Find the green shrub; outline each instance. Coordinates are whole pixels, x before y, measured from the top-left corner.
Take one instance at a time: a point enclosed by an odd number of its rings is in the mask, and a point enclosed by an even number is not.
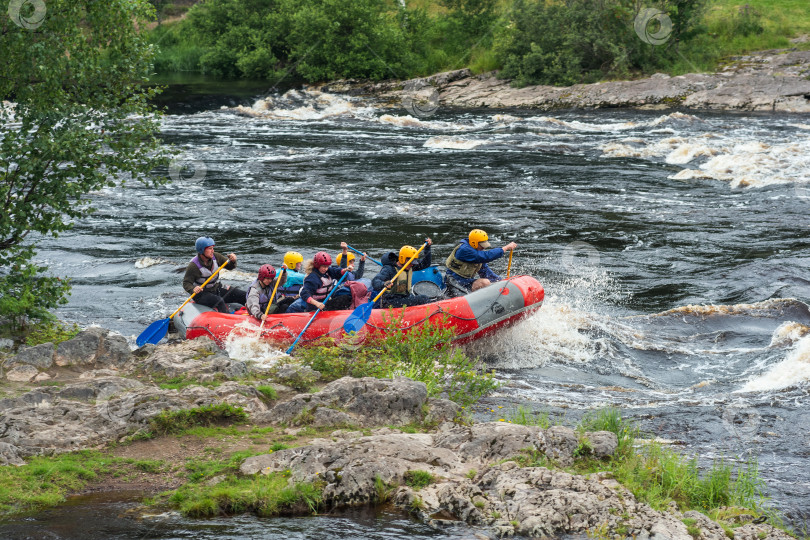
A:
[[[411,470],[406,472],[404,476],[406,485],[418,490],[432,483],[434,479],[432,474],[426,471],[420,470]]]
[[[512,423],[529,426],[538,426],[544,429],[548,429],[550,426],[549,416],[547,412],[534,413],[525,407],[521,405],[507,416],[507,420]]]
[[[672,23],[672,34],[664,44],[652,45],[639,38],[633,30],[640,7],[634,0],[565,0],[561,2],[546,2],[542,0],[516,0],[508,16],[509,22],[497,36],[495,48],[504,66],[501,77],[513,79],[514,85],[543,84],[566,85],[595,82],[604,78],[625,77],[637,71],[652,71],[677,59],[679,46],[696,35],[698,18],[706,0],[662,0],[660,6]]]
[[[449,399],[466,406],[475,402],[498,386],[493,373],[479,371],[477,360],[467,356],[462,349],[451,344],[455,331],[438,323],[429,321],[406,332],[399,325],[399,321],[392,318],[386,324],[395,331],[388,330],[384,336],[368,337],[359,348],[349,339],[342,341],[335,346],[334,341],[326,340],[324,345],[297,349],[296,355],[301,362],[320,372],[325,379],[332,380],[345,376],[388,378],[396,376],[403,376],[426,383],[429,397],[446,395]]]
[[[196,408],[171,411],[165,411],[150,420],[150,424],[153,431],[160,434],[178,433],[197,426],[209,426],[242,422],[247,418],[247,414],[241,407],[224,404],[209,405]]]
[[[262,394],[266,399],[271,400],[275,400],[278,398],[277,391],[272,386],[262,385],[256,387],[256,390]]]
[[[76,336],[81,330],[77,324],[69,324],[59,321],[46,319],[39,322],[31,327],[28,335],[26,339],[26,345],[33,346],[49,342],[56,344],[69,340]]]

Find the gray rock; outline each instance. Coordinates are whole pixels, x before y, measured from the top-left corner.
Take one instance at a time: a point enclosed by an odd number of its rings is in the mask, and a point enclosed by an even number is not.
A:
[[[297,390],[303,390],[308,388],[319,379],[321,374],[308,366],[304,366],[295,364],[288,364],[276,368],[274,376],[277,381],[283,384],[291,387]]]
[[[600,431],[596,432],[589,432],[585,434],[586,439],[590,442],[592,453],[595,457],[600,458],[608,457],[614,454],[618,447],[618,438],[614,433],[606,431]]]
[[[0,442],[0,465],[4,466],[7,465],[11,465],[20,466],[25,465],[25,461],[20,456],[18,450],[15,446],[4,442]]]
[[[499,462],[523,443],[549,445],[549,441],[563,441],[561,448],[568,448],[570,432],[559,429],[544,431],[539,428],[498,423],[481,424],[468,428],[445,423],[436,434],[408,434],[377,431],[378,435],[331,441],[320,439],[310,445],[245,459],[240,468],[241,474],[268,474],[287,470],[295,481],[324,481],[324,504],[336,508],[378,501],[382,494],[378,489],[380,482],[386,485],[395,505],[434,525],[450,520],[431,518],[437,514],[472,525],[489,526],[494,533],[537,538],[583,535],[602,526],[610,537],[621,532],[640,538],[667,538],[671,540],[687,540],[691,538],[679,518],[669,513],[659,512],[636,500],[628,490],[609,487],[598,474],[591,479],[541,467],[521,467],[514,461]],[[402,485],[407,471],[424,470],[441,480],[417,491]],[[706,538],[715,538],[717,527],[709,521],[701,529]],[[473,480],[467,475],[473,467],[480,471]]]
[[[544,438],[540,448],[544,452],[546,456],[564,466],[568,466],[573,463],[573,454],[579,444],[576,434],[573,429],[562,426],[553,426],[545,431]]]
[[[13,365],[28,365],[43,370],[48,369],[53,366],[54,360],[54,353],[55,349],[54,344],[50,342],[31,347],[27,347],[21,350],[17,354],[6,361],[5,366],[9,367]]]
[[[9,381],[18,382],[29,382],[39,374],[38,369],[30,365],[15,365],[6,373],[6,377]]]
[[[226,377],[231,378],[235,378],[244,377],[248,372],[247,366],[244,362],[238,361],[232,362],[228,361],[228,365],[222,371]]]
[[[385,380],[370,378],[357,379],[349,377],[344,377],[325,386],[321,391],[314,394],[300,394],[286,402],[280,403],[273,408],[270,416],[278,422],[289,423],[309,419],[321,407],[338,410],[347,414],[352,420],[348,422],[340,422],[361,426],[388,424],[403,425],[422,420],[422,406],[427,402],[427,389],[423,383],[400,377],[393,380]]]
[[[10,339],[6,338],[0,338],[0,351],[3,350],[8,350],[12,349],[14,345],[14,341]]]
[[[704,109],[798,112],[810,112],[810,81],[807,76],[810,72],[810,51],[783,50],[779,51],[765,51],[737,57],[721,72],[713,74],[690,74],[673,77],[658,73],[647,78],[630,81],[615,81],[559,87],[541,85],[513,88],[508,80],[499,79],[492,73],[475,76],[466,70],[458,70],[418,79],[367,84],[344,81],[330,83],[325,87],[331,91],[373,95],[399,105],[404,97],[428,87],[435,88],[439,93],[439,104],[444,107],[489,107],[494,108],[525,107],[542,109],[620,107],[662,108],[681,107]]]
[[[99,351],[102,339],[109,331],[98,327],[91,327],[81,332],[72,339],[59,343],[56,350],[55,363],[59,366],[72,366],[76,365],[80,366],[93,364]]]
[[[428,401],[429,411],[424,421],[429,424],[445,422],[446,421],[453,421],[461,411],[461,406],[452,401],[444,399],[438,399],[430,398]]]
[[[96,364],[103,366],[114,367],[121,367],[128,363],[132,358],[132,353],[126,340],[123,336],[107,333],[101,341],[100,347],[97,354]]]

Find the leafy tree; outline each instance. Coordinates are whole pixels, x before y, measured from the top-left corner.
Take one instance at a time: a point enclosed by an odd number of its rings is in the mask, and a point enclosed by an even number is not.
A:
[[[152,48],[139,33],[138,24],[154,17],[154,10],[146,0],[52,0],[26,3],[34,9],[0,21],[0,49],[3,53],[0,78],[0,194],[0,316],[22,325],[28,317],[46,317],[46,310],[65,302],[70,287],[58,278],[44,275],[45,268],[33,262],[36,241],[44,235],[56,236],[93,211],[87,193],[133,178],[152,184],[160,182],[148,174],[167,159],[158,139],[159,117],[147,100],[158,91],[142,85],[151,71]]]
[[[661,0],[653,5],[672,22],[672,32],[663,43],[654,45],[641,39],[635,32],[634,21],[644,7],[638,0],[562,0],[558,2],[547,2],[543,0],[517,0],[508,16],[510,22],[496,38],[496,49],[504,66],[500,76],[513,79],[514,85],[541,84],[566,85],[593,82],[608,77],[624,77],[632,73],[650,71],[671,61],[677,53],[678,44],[695,36],[695,26],[705,0]]]

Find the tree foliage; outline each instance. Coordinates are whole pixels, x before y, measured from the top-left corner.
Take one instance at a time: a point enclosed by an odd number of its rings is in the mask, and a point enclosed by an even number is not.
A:
[[[695,35],[698,19],[706,0],[661,0],[650,7],[635,0],[563,0],[559,2],[547,2],[543,0],[516,0],[508,16],[508,23],[495,46],[504,67],[500,76],[513,79],[515,85],[540,84],[565,85],[594,82],[607,77],[625,77],[635,72],[649,72],[670,62],[677,53],[679,44]],[[637,20],[644,9],[656,9],[672,24],[671,32],[663,43],[652,44],[636,34]],[[659,24],[656,17],[650,24]]]
[[[154,11],[146,0],[48,0],[43,17],[34,25],[21,25],[6,17],[0,23],[0,48],[4,55],[0,74],[0,178],[0,316],[20,322],[27,316],[42,317],[45,310],[64,302],[69,288],[65,282],[44,275],[45,268],[33,262],[35,242],[44,235],[57,236],[92,211],[87,194],[132,177],[156,183],[148,174],[166,158],[156,136],[160,120],[147,100],[157,91],[142,85],[151,71],[152,48],[139,33],[138,23],[153,17]]]

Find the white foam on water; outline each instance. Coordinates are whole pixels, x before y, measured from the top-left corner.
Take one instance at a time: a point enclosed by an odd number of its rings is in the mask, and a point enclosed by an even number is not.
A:
[[[245,272],[238,269],[230,270],[224,269],[220,271],[219,277],[223,279],[239,281],[252,282],[257,278],[257,274],[253,273]]]
[[[488,141],[482,140],[463,139],[454,137],[442,136],[436,136],[429,139],[424,143],[423,147],[428,148],[453,149],[458,149],[463,150],[472,149],[488,143]]]
[[[783,361],[775,365],[768,371],[749,380],[739,391],[746,392],[758,392],[778,390],[799,384],[810,380],[810,336],[801,337],[794,349],[789,352]]]
[[[245,362],[250,362],[262,368],[270,368],[281,363],[285,363],[289,356],[277,346],[259,337],[259,326],[250,321],[236,325],[225,341],[225,349],[230,358]]]
[[[146,256],[135,261],[134,266],[138,269],[142,269],[150,267],[155,265],[162,264],[176,264],[171,261],[161,258],[154,258]]]
[[[384,114],[376,119],[377,122],[401,127],[416,128],[447,131],[465,131],[477,129],[487,126],[488,122],[467,123],[427,120],[416,118],[410,115],[399,116],[399,115]]]
[[[788,321],[781,324],[773,333],[769,348],[779,347],[789,345],[794,343],[810,333],[810,327],[792,321]]]
[[[355,99],[315,90],[305,89],[301,90],[291,90],[281,96],[275,97],[270,96],[257,100],[251,107],[239,106],[231,109],[248,116],[281,120],[296,121],[315,121],[338,117],[369,117],[375,111],[372,107],[358,106]]]

